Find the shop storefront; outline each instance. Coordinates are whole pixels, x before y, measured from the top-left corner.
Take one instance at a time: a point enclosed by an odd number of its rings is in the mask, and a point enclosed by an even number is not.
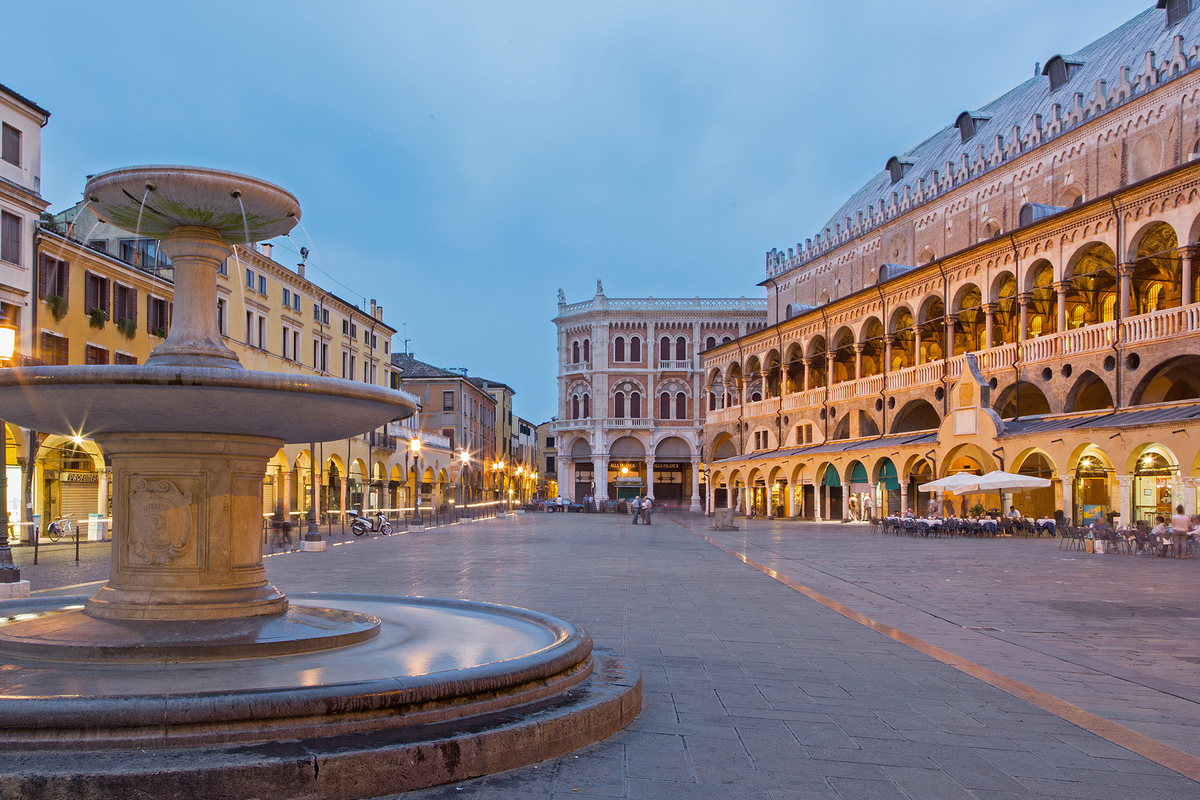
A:
[[[1106,518],[1111,509],[1111,497],[1110,493],[1112,470],[1096,457],[1085,457],[1080,460],[1076,470],[1073,488],[1074,506],[1074,525],[1088,525]]]
[[[1174,485],[1178,479],[1178,470],[1160,452],[1148,451],[1138,459],[1132,484],[1133,498],[1132,497],[1133,523],[1144,522],[1152,526],[1157,515],[1169,520],[1174,511],[1175,502],[1173,496]]]
[[[890,458],[883,458],[878,466],[878,478],[876,487],[877,495],[875,504],[876,516],[897,516],[902,514],[900,488],[896,467]]]

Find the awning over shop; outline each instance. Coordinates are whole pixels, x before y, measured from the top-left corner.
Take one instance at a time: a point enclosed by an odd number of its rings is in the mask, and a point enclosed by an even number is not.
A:
[[[880,462],[879,473],[879,483],[886,491],[898,491],[900,488],[895,465],[889,458],[885,458]]]
[[[832,487],[841,487],[841,482],[837,472],[832,465],[828,465],[823,476],[822,485]]]
[[[864,484],[869,482],[866,470],[862,462],[856,462],[850,478],[851,483],[862,483]]]

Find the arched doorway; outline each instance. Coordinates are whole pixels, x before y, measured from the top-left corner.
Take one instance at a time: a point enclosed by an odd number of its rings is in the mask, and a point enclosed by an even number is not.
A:
[[[840,520],[844,518],[843,505],[843,490],[841,481],[837,471],[831,463],[825,468],[822,480],[822,489],[825,494],[826,502],[822,504],[824,512],[823,517],[828,520]]]
[[[691,473],[691,448],[682,438],[672,436],[664,439],[656,445],[653,483],[650,489],[650,495],[658,506],[682,507],[686,501],[690,503],[692,486]]]
[[[1030,489],[1012,493],[1010,503],[1014,506],[1026,517],[1041,518],[1054,518],[1058,508],[1056,503],[1054,485],[1042,488]],[[1053,467],[1044,453],[1034,451],[1025,457],[1016,471],[1020,474],[1051,480],[1054,476]],[[1001,508],[1002,513],[1008,513],[1008,508]]]
[[[646,449],[641,441],[631,436],[623,436],[614,441],[609,450],[609,469],[608,482],[611,492],[609,496],[615,499],[630,499],[646,492],[645,470]]]
[[[877,516],[897,515],[902,514],[900,488],[896,467],[890,458],[884,457],[877,465],[877,480],[876,484],[877,496],[875,504]]]
[[[906,493],[909,507],[919,516],[926,514],[929,501],[933,496],[930,492],[920,491],[919,486],[933,481],[933,472],[930,463],[924,459],[918,459],[912,464],[906,477],[907,489]]]
[[[848,471],[849,479],[849,487],[847,503],[847,516],[853,520],[860,520],[865,519],[863,513],[864,499],[870,495],[870,483],[866,468],[861,461],[855,460]]]
[[[1114,471],[1108,458],[1097,448],[1088,448],[1080,458],[1075,469],[1073,487],[1074,509],[1073,517],[1078,525],[1088,525],[1108,518],[1111,510],[1111,481]]]
[[[1179,469],[1172,455],[1159,445],[1150,445],[1137,457],[1133,477],[1132,513],[1134,522],[1155,525],[1155,516],[1162,516],[1169,522],[1177,502],[1174,497],[1174,484],[1178,481]]]

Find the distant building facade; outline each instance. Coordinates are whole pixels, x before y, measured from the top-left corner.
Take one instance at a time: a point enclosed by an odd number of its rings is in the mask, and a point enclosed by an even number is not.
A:
[[[978,495],[965,500],[989,509],[1015,503],[1025,514],[1063,513],[1076,524],[1115,514],[1125,523],[1150,521],[1180,504],[1194,514],[1200,454],[1200,274],[1194,263],[1200,235],[1200,18],[1189,3],[1169,2],[1149,9],[1075,54],[1052,56],[1038,74],[980,109],[966,112],[914,149],[889,159],[882,171],[842,205],[818,235],[795,247],[766,254],[767,326],[705,353],[706,414],[704,436],[711,477],[709,505],[768,515],[842,520],[868,505],[879,513],[925,508],[930,499],[918,486],[953,472],[1003,469],[1052,479],[1052,488],[1010,497]]]
[[[702,425],[706,400],[700,354],[758,331],[766,324],[767,310],[764,300],[740,298],[607,298],[599,284],[594,298],[569,305],[560,292],[556,319],[558,359],[558,417],[551,427],[556,440],[556,464],[560,493],[579,502],[589,496],[604,500],[649,494],[660,504],[701,510]]]

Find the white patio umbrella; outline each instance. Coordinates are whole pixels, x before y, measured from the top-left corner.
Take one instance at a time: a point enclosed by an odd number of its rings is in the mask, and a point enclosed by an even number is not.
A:
[[[970,476],[972,480],[953,490],[956,494],[982,492],[1002,492],[1049,487],[1052,482],[1048,479],[1026,475],[1005,472],[997,470],[981,476]]]
[[[964,486],[971,485],[980,477],[968,472],[960,472],[953,475],[918,486],[919,491],[923,492],[940,491],[948,491],[955,494],[960,494]]]

